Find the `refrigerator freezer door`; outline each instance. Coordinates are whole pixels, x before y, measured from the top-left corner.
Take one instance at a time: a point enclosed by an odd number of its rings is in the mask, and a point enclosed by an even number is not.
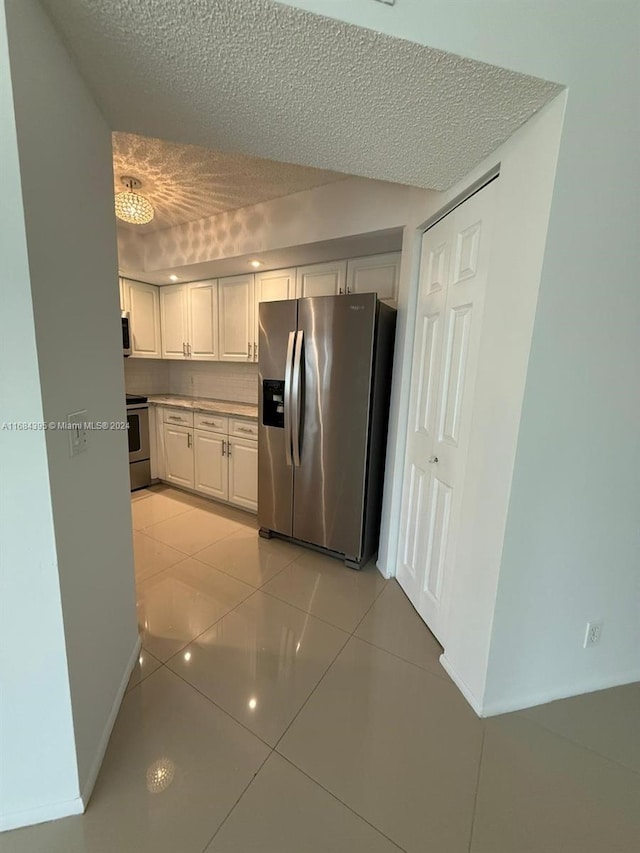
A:
[[[260,303],[259,308],[259,376],[258,479],[258,522],[261,528],[278,532],[284,535],[292,536],[293,482],[293,466],[291,462],[291,446],[289,402],[287,393],[290,380],[293,354],[293,343],[297,322],[297,300],[284,300],[273,302]],[[281,406],[283,418],[278,418]]]
[[[298,339],[302,331],[300,406],[300,465],[294,469],[293,537],[344,554],[350,559],[358,559],[362,549],[370,402],[376,310],[376,294],[355,294],[346,296],[306,298],[298,300]]]

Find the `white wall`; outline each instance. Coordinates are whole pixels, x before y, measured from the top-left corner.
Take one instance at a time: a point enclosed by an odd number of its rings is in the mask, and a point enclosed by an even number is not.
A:
[[[564,93],[541,111],[461,182],[439,197],[422,218],[407,228],[407,249],[401,282],[402,302],[408,305],[404,347],[397,354],[379,566],[387,576],[395,575],[402,499],[404,449],[409,401],[415,301],[421,231],[415,227],[499,162],[502,168],[495,189],[496,199],[490,262],[475,391],[474,422],[468,450],[461,527],[465,532],[458,544],[443,662],[476,710],[482,711],[500,564],[527,369],[565,102]]]
[[[6,0],[9,46],[29,268],[39,372],[39,396],[45,421],[64,421],[69,413],[87,408],[90,421],[123,421],[125,416],[117,278],[116,235],[112,204],[111,133],[37,0]],[[70,459],[68,437],[63,431],[46,431],[49,484],[41,477],[30,484],[34,492],[50,490],[72,710],[80,794],[86,799],[94,781],[138,641],[136,624],[126,435],[124,431],[91,431],[88,452]],[[26,627],[45,645],[50,643],[46,622],[39,624],[27,613],[22,622],[22,637]],[[50,767],[46,750],[36,754],[32,746],[26,750],[41,766]],[[23,525],[17,532],[32,540],[32,525]],[[51,713],[46,700],[38,710],[46,718]],[[20,599],[8,603],[19,611],[24,602]],[[23,273],[21,288],[29,287]]]
[[[406,222],[407,207],[430,196],[430,191],[362,178],[350,178],[255,205],[143,235],[146,271],[171,269],[185,265],[201,263],[215,259],[253,254],[403,226]]]
[[[0,831],[29,821],[81,810],[54,532],[44,431],[0,431]],[[43,422],[43,416],[18,159],[4,6],[0,15],[0,160],[2,164],[2,205],[0,209],[0,252],[2,259],[0,296],[6,321],[0,340],[0,422]]]
[[[330,0],[298,0],[291,4],[469,57],[568,85],[568,98],[525,392],[486,685],[486,714],[640,678],[640,593],[637,568],[640,563],[638,471],[640,467],[640,386],[636,380],[640,355],[640,296],[637,286],[640,252],[636,223],[640,220],[639,161],[640,135],[638,57],[639,49],[638,2],[586,2],[568,0],[545,11],[539,3],[484,0],[473,5],[463,0],[404,0],[393,7],[359,0],[339,4]],[[600,647],[587,651],[581,649],[586,621],[602,617],[606,620]]]

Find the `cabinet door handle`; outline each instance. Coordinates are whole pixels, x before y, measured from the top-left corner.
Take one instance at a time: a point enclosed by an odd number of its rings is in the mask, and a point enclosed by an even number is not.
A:
[[[231,451],[232,445],[230,440],[227,444],[227,453],[228,457],[231,457],[232,455]]]
[[[168,419],[171,420],[182,422],[182,420],[181,416],[168,415]]]
[[[186,344],[187,350],[187,357],[191,358],[191,344],[189,343]]]
[[[251,342],[248,342],[248,346],[247,355],[248,360],[252,359],[251,358]]]
[[[187,444],[188,448],[192,447],[192,437],[191,433],[188,433],[187,436]]]
[[[187,343],[183,342],[183,357],[186,357],[186,344]]]
[[[237,431],[253,434],[253,430],[250,428],[244,427],[240,426],[242,427],[236,427]]]
[[[226,442],[227,441],[223,440],[221,446],[221,454],[223,457],[225,456]]]
[[[215,422],[208,420],[202,420],[202,424],[212,426],[217,426],[219,425]]]
[[[253,345],[254,355],[254,360],[257,360],[257,344],[255,341]]]
[[[343,289],[344,288],[340,287],[338,292],[339,294],[343,294]]]

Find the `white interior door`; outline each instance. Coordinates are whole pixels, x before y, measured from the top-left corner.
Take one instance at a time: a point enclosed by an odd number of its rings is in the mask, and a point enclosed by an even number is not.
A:
[[[427,625],[444,646],[446,639],[446,621],[457,542],[464,532],[460,528],[460,509],[463,493],[468,440],[471,427],[475,380],[488,269],[493,206],[495,180],[427,231],[423,235],[413,361],[411,396],[405,463],[397,578]]]

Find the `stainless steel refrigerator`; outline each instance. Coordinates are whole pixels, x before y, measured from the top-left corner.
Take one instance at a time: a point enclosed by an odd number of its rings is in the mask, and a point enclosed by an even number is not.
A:
[[[332,552],[357,569],[375,553],[378,543],[396,312],[372,294],[351,294],[261,303],[259,309],[259,443],[258,518],[261,536],[276,534]]]

